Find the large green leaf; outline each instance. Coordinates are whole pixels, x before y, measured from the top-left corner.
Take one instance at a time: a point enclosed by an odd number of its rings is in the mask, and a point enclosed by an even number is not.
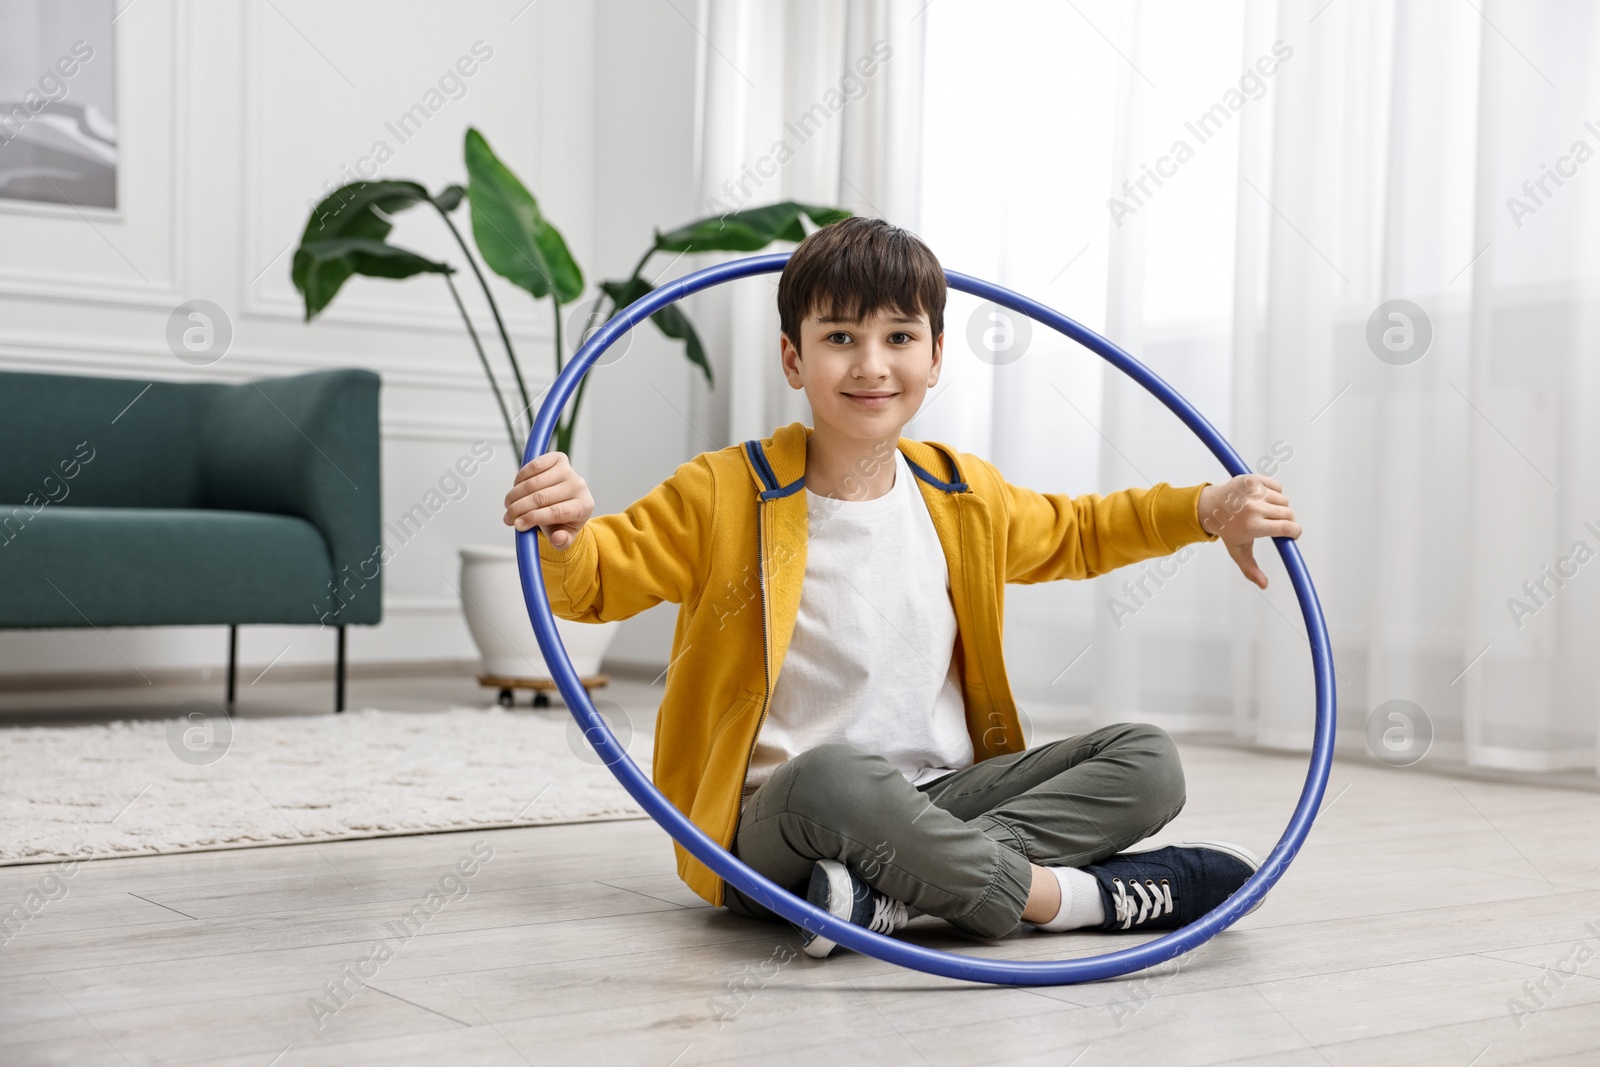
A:
[[[302,249],[314,265],[335,260],[342,260],[350,264],[355,273],[367,276],[395,279],[410,277],[420,273],[453,273],[455,269],[446,263],[430,260],[417,254],[372,238],[351,237],[311,243]]]
[[[684,341],[686,357],[701,368],[709,386],[713,386],[712,370],[698,334],[685,314],[674,303],[650,315],[652,321],[668,338]],[[611,317],[624,308],[652,291],[653,287],[642,278],[636,276],[626,281],[601,282],[600,287],[612,300],[615,305]]]
[[[418,183],[407,181],[355,181],[333,191],[314,208],[302,236],[302,242],[346,236],[386,236],[391,225],[367,209],[375,207],[386,214],[394,214],[428,198],[425,188]]]
[[[482,135],[473,127],[466,132],[465,156],[469,179],[467,194],[470,203],[474,237],[484,261],[498,274],[539,298],[553,294],[558,304],[574,301],[584,289],[583,274],[558,231],[544,218],[533,196],[513,173],[495,155]]]
[[[379,269],[396,269],[391,257],[360,245],[345,248],[350,255],[315,249],[333,242],[364,239],[381,245],[393,227],[387,217],[428,199],[426,190],[418,183],[403,181],[356,181],[333,191],[312,210],[292,261],[291,279],[297,290],[303,295],[307,322],[326,307],[352,274],[369,272],[359,268],[356,253],[361,253],[360,263]],[[386,277],[402,277],[410,275],[377,274]]]
[[[667,233],[657,232],[655,246],[658,250],[688,252],[721,251],[756,251],[776,240],[798,242],[804,239],[805,233],[800,219],[803,214],[821,227],[852,216],[849,210],[786,201],[753,209],[700,219]]]
[[[295,253],[293,271],[297,278],[303,278],[307,321],[326,307],[344,281],[354,274],[394,279],[406,278],[421,273],[453,273],[454,269],[445,263],[433,261],[375,238],[350,237],[324,241],[315,241],[301,246]]]

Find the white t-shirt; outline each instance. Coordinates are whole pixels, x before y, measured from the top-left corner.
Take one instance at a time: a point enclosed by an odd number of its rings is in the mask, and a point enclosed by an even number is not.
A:
[[[889,493],[872,500],[842,500],[806,492],[808,512],[806,565],[796,623],[752,757],[740,806],[782,763],[822,743],[843,741],[882,755],[917,786],[974,763],[954,654],[957,625],[951,600],[947,563],[932,520],[902,451],[896,448],[896,474]]]

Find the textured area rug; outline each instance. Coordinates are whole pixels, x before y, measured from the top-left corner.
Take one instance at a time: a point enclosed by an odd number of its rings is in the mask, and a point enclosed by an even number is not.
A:
[[[0,864],[184,852],[469,829],[597,821],[648,817],[591,750],[565,708],[532,711],[457,707],[425,713],[363,709],[336,715],[272,718],[228,718],[215,705],[197,704],[176,718],[79,726],[0,728]],[[648,775],[651,732],[617,729],[618,739]]]

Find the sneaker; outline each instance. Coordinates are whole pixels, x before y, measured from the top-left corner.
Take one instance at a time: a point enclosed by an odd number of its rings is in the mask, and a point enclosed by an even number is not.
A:
[[[890,934],[906,925],[915,913],[904,904],[874,889],[839,860],[821,859],[814,866],[807,894],[809,902],[835,916],[883,934]],[[797,925],[800,934],[803,951],[815,958],[826,958],[836,946],[836,942]]]
[[[1136,931],[1179,928],[1193,922],[1227,900],[1260,867],[1261,860],[1242,846],[1212,841],[1186,842],[1148,850],[1120,853],[1082,869],[1097,878],[1107,919],[1099,929],[1107,931]],[[1252,912],[1263,902],[1259,900],[1248,910]]]

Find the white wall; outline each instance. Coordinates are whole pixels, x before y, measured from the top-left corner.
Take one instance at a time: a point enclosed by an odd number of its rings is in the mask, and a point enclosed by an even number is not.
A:
[[[364,366],[382,374],[383,516],[406,512],[479,439],[495,445],[495,459],[413,539],[399,547],[385,574],[385,622],[350,631],[353,663],[476,659],[454,592],[458,545],[510,540],[499,506],[517,464],[463,327],[442,281],[352,279],[327,311],[309,325],[288,275],[291,253],[313,203],[381,139],[395,152],[373,177],[417,179],[432,190],[465,180],[461,137],[474,125],[528,185],[579,258],[590,283],[628,272],[652,234],[692,217],[695,30],[668,5],[634,0],[597,4],[511,1],[493,4],[249,2],[233,5],[146,0],[126,8],[115,24],[120,151],[119,210],[111,212],[0,201],[0,368],[151,379],[239,381],[338,366]],[[574,457],[604,513],[625,507],[693,453],[692,432],[662,399],[686,411],[694,383],[678,348],[643,330],[621,362],[593,373]],[[0,632],[0,675],[114,669],[212,668],[225,662],[225,627],[113,629],[114,648],[92,630]],[[164,342],[168,314],[180,303],[199,297],[219,304],[231,317],[235,340],[220,363],[200,369],[176,360]],[[552,376],[550,305],[492,277],[491,283],[535,390]],[[329,663],[333,639],[313,627],[248,627],[240,632],[245,665]],[[388,127],[479,41],[492,50],[458,99],[446,99],[419,133],[402,143]],[[611,658],[666,664],[674,609],[666,604],[623,625]],[[400,218],[393,241],[465,267],[437,216],[418,208]],[[469,273],[457,281],[494,360],[494,327]]]

